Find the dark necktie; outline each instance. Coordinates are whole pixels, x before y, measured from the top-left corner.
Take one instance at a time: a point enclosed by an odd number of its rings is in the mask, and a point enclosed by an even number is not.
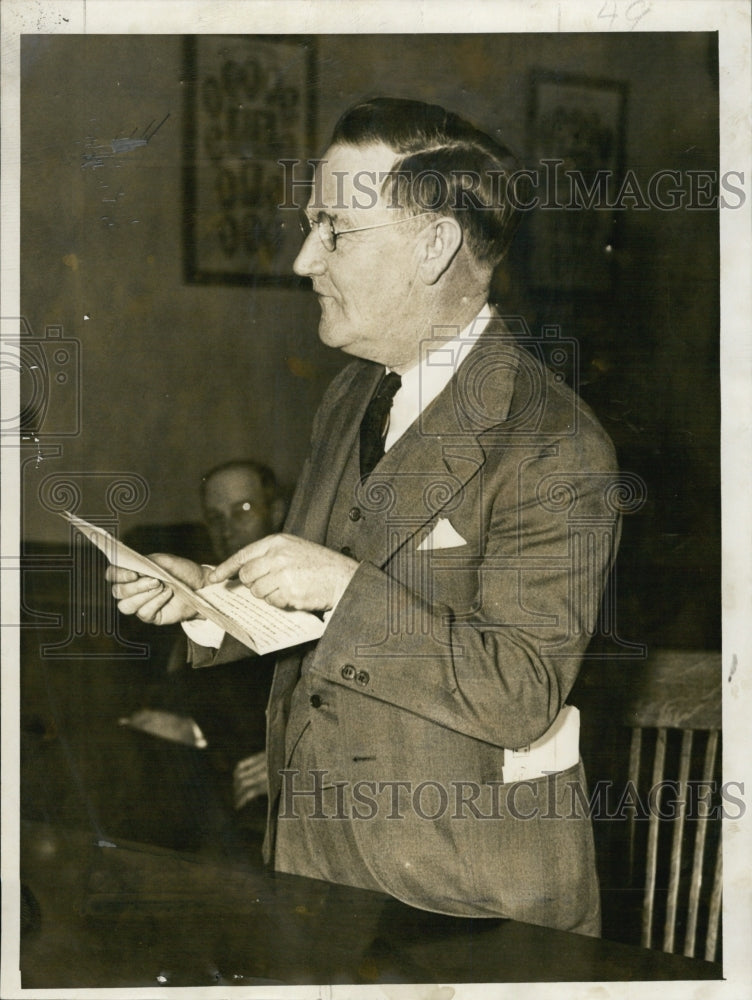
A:
[[[388,372],[383,378],[376,392],[367,407],[360,428],[360,467],[361,477],[368,476],[384,454],[384,443],[394,396],[401,386],[401,376],[394,372]]]

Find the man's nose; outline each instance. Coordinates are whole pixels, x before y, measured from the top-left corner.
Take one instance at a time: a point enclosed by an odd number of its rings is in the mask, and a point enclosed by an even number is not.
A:
[[[301,248],[293,263],[294,273],[299,276],[306,277],[323,274],[326,268],[325,256],[327,252],[322,243],[314,227],[305,239]]]

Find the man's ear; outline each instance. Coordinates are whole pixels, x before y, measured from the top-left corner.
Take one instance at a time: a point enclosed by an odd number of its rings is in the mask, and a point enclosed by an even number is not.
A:
[[[418,270],[419,277],[427,284],[434,284],[448,268],[462,245],[463,239],[462,229],[455,218],[442,216],[430,224],[421,235],[418,246],[421,255]]]
[[[272,529],[273,532],[278,532],[281,528],[286,516],[287,510],[287,503],[283,497],[278,497],[272,501],[270,508],[270,514]]]

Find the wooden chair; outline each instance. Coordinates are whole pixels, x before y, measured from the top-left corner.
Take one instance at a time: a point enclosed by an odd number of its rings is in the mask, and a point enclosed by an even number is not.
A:
[[[643,810],[634,804],[629,820],[628,865],[631,882],[638,871],[644,874],[641,945],[654,948],[654,925],[658,923],[659,898],[664,903],[662,951],[675,952],[683,929],[683,954],[694,958],[698,945],[698,927],[704,939],[704,958],[712,962],[717,956],[722,890],[722,856],[719,794],[722,667],[720,653],[659,649],[629,674],[624,722],[632,729],[628,779]],[[646,839],[644,868],[637,865],[638,849]],[[666,795],[667,787],[676,791],[672,806]]]

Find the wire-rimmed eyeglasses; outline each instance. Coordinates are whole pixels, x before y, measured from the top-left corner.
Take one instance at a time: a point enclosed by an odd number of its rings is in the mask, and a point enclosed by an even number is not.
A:
[[[414,215],[378,224],[342,230],[335,230],[334,222],[330,216],[323,212],[319,212],[315,220],[311,220],[305,211],[300,209],[298,214],[300,227],[305,239],[315,227],[325,249],[330,252],[335,252],[338,237],[346,234],[384,228],[411,221],[416,218],[435,213],[427,211],[420,212]]]

